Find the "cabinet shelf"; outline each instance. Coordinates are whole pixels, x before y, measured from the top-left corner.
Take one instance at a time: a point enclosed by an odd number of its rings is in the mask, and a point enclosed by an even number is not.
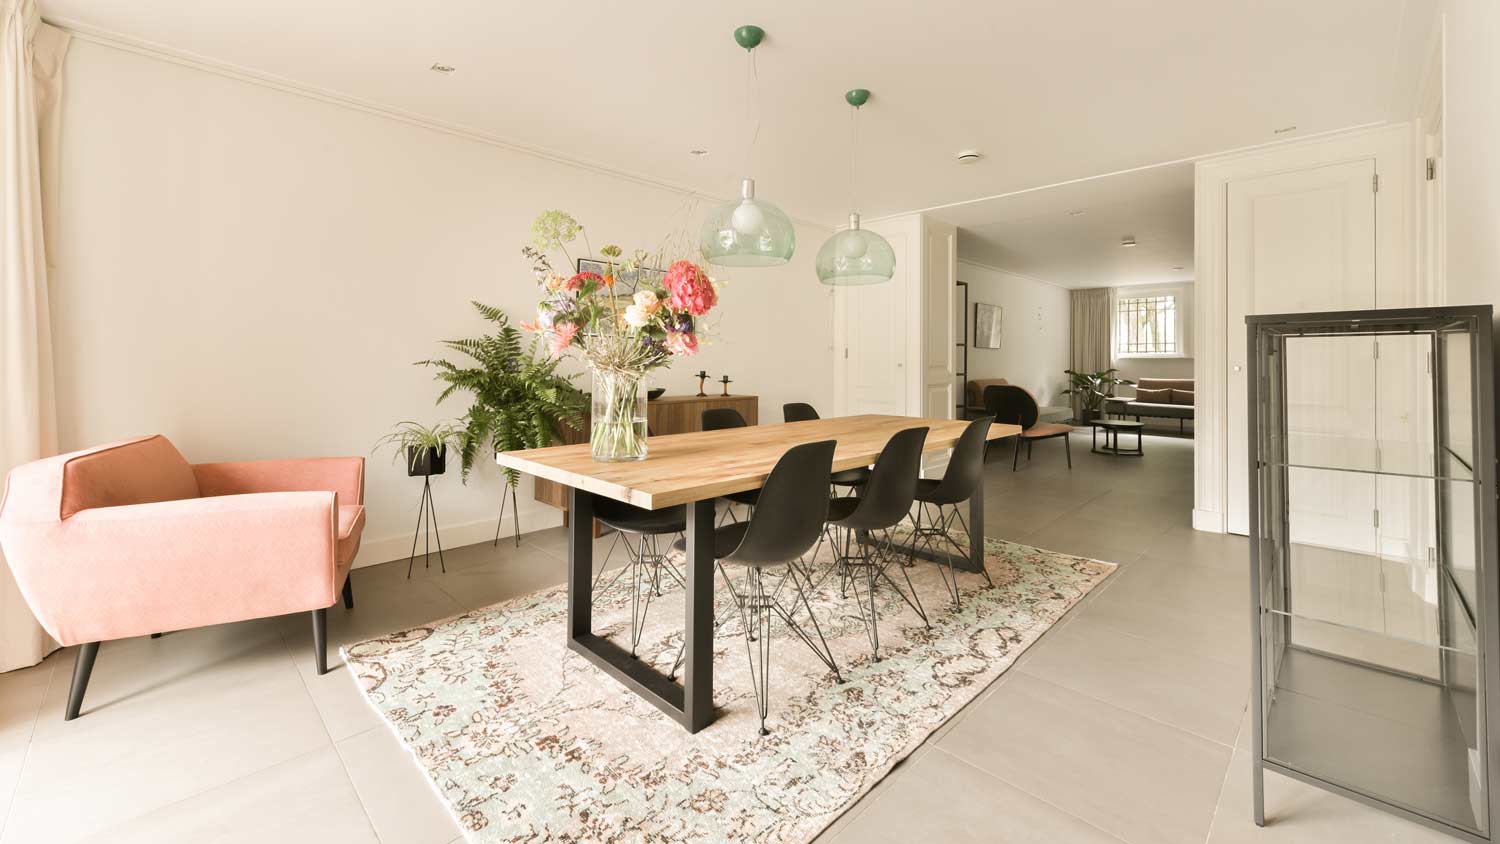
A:
[[[1372,469],[1368,468],[1273,461],[1264,461],[1257,464],[1262,467],[1281,468],[1350,473],[1388,477],[1397,477],[1472,484],[1477,482],[1475,478],[1441,474]]]

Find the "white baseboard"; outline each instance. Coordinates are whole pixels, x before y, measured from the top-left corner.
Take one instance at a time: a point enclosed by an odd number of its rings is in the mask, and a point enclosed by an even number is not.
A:
[[[360,568],[407,558],[411,552],[412,533],[364,539],[353,567]],[[438,523],[445,548],[455,548],[494,540],[495,534],[495,517],[455,524]],[[523,534],[563,525],[562,511],[544,504],[538,503],[529,507],[523,505],[520,509],[520,522]],[[514,522],[507,513],[499,535],[503,538],[513,537],[515,533],[513,529]]]
[[[1219,511],[1200,509],[1193,509],[1192,514],[1192,525],[1195,530],[1217,533],[1226,533],[1226,527],[1224,515]]]

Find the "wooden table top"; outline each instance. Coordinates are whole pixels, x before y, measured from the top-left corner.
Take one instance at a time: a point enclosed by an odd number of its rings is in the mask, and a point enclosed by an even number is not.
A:
[[[831,438],[838,442],[833,464],[834,471],[871,465],[894,432],[913,427],[929,426],[925,451],[951,449],[967,425],[966,421],[882,415],[864,415],[792,423],[651,437],[648,441],[648,458],[641,461],[614,463],[594,462],[587,443],[499,453],[495,458],[499,465],[652,510],[761,487],[779,458],[792,446]],[[987,438],[994,441],[1020,433],[1018,425],[992,424]]]

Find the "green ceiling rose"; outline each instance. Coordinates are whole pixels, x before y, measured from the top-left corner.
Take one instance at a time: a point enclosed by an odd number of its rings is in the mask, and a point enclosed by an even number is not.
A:
[[[821,247],[815,260],[815,269],[819,279],[824,285],[841,286],[867,285],[883,283],[893,278],[895,267],[894,251],[888,242],[878,234],[861,228],[859,214],[851,211],[848,229],[835,233]],[[859,109],[870,100],[870,90],[856,88],[846,92],[844,99],[854,110],[853,118],[856,122]],[[851,128],[851,197],[854,185],[854,155],[857,148],[857,121]]]
[[[704,259],[713,265],[733,267],[769,267],[787,263],[794,252],[796,244],[795,229],[789,217],[773,203],[756,197],[754,178],[743,179],[740,199],[716,207],[706,215],[700,230],[699,248]],[[761,27],[745,24],[734,31],[734,39],[740,47],[752,53],[748,68],[750,87],[755,87],[753,50],[762,42],[765,32]],[[753,150],[754,138],[752,134],[751,145]],[[747,171],[750,158],[747,153]]]
[[[739,46],[747,50],[752,50],[758,46],[764,38],[765,32],[761,27],[753,25],[744,25],[734,30],[734,37]]]

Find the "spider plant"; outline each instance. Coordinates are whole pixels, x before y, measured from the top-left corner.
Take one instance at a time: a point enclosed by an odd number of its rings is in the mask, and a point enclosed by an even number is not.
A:
[[[392,430],[377,441],[372,451],[387,447],[394,448],[393,461],[402,455],[406,456],[408,472],[416,473],[424,461],[438,462],[444,457],[448,445],[462,446],[465,429],[452,422],[444,422],[428,427],[414,421],[403,421],[393,426]]]

